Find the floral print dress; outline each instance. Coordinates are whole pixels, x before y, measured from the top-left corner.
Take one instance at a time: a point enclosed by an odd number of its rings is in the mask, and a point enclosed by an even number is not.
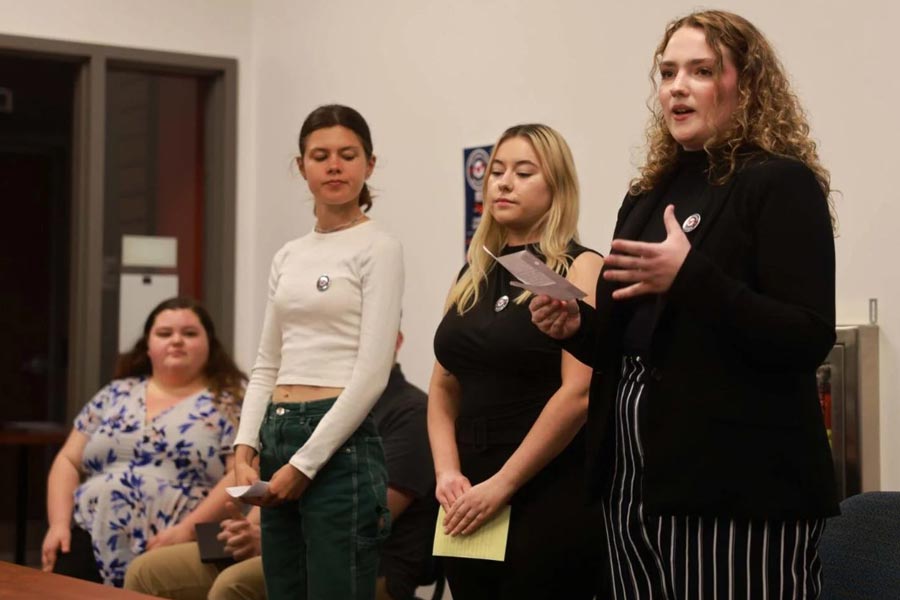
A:
[[[225,408],[233,409],[233,418],[237,416],[237,407],[215,403],[208,389],[186,398],[148,421],[145,406],[147,378],[128,378],[112,382],[97,393],[76,418],[75,428],[89,437],[84,453],[82,467],[87,477],[74,493],[74,523],[91,535],[94,553],[100,574],[106,584],[122,587],[126,568],[131,560],[145,550],[147,541],[162,529],[176,524],[196,507],[225,474],[225,465],[236,431],[235,425],[226,415]]]

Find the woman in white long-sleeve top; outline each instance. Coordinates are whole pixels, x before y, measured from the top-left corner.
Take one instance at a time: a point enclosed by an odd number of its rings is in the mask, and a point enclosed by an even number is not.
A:
[[[403,286],[403,261],[400,243],[365,215],[372,202],[366,183],[375,165],[369,128],[360,113],[343,105],[327,105],[312,111],[300,129],[298,165],[314,198],[316,224],[313,232],[286,244],[273,259],[269,285],[269,296],[258,354],[251,376],[236,445],[236,480],[240,486],[260,479],[271,481],[266,495],[253,502],[261,505],[263,565],[269,599],[293,598],[357,600],[374,597],[379,542],[390,532],[386,498],[386,471],[381,443],[369,413],[388,381],[399,324]],[[259,451],[259,473],[251,462]]]

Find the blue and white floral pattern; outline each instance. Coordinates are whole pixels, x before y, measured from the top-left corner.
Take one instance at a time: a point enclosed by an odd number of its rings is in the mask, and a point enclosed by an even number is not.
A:
[[[145,396],[147,383],[146,378],[128,378],[112,382],[97,393],[76,418],[75,428],[89,437],[84,453],[82,467],[87,477],[75,492],[74,522],[91,535],[97,566],[105,583],[121,587],[129,561],[145,550],[148,539],[166,527],[176,524],[199,504],[225,473],[226,458],[231,453],[236,427],[217,406],[208,389],[189,397],[151,419],[146,418]]]

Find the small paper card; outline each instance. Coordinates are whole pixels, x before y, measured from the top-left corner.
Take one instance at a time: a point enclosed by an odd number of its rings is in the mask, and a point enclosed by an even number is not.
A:
[[[558,300],[571,300],[583,298],[588,295],[562,276],[551,269],[542,261],[526,249],[512,254],[498,257],[493,255],[487,248],[483,247],[485,251],[512,274],[519,281],[512,281],[511,285],[525,289],[539,295],[545,295]]]
[[[503,562],[505,558],[506,548],[509,529],[511,508],[507,506],[502,509],[472,534],[451,536],[444,533],[443,521],[446,515],[442,506],[439,510],[436,526],[433,547],[433,555],[491,560]]]
[[[268,488],[270,482],[264,481],[258,481],[251,485],[235,486],[226,487],[226,491],[232,498],[243,498],[260,497],[264,495]]]

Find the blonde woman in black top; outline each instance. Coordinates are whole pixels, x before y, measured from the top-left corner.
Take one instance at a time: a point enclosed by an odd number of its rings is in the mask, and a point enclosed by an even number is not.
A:
[[[443,526],[451,535],[466,535],[477,530],[508,502],[513,506],[505,562],[447,558],[445,568],[451,590],[456,600],[582,599],[593,598],[593,552],[598,546],[589,539],[589,520],[583,485],[583,438],[579,434],[585,420],[591,371],[529,325],[528,294],[510,284],[510,275],[485,252],[483,245],[497,256],[527,248],[584,290],[593,290],[603,261],[599,255],[577,244],[578,186],[572,156],[562,136],[545,125],[523,125],[509,128],[495,145],[484,186],[485,212],[471,243],[466,266],[450,292],[444,318],[435,334],[436,363],[429,391],[428,423],[437,480],[436,497],[448,514]]]

